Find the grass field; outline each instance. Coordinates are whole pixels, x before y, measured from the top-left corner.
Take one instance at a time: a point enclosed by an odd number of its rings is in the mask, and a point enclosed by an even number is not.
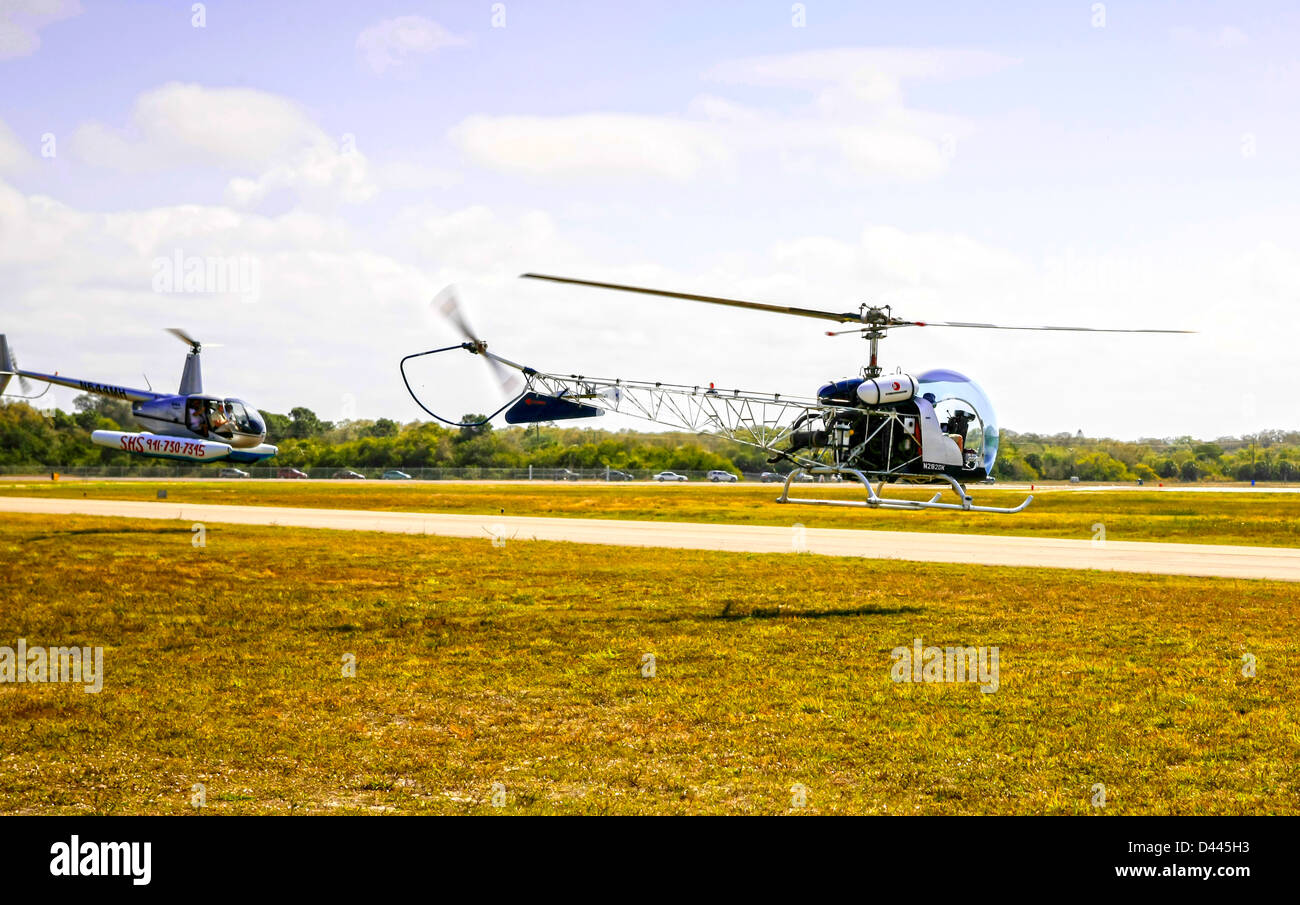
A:
[[[194,548],[188,523],[7,515],[0,522],[0,645],[103,645],[106,677],[99,695],[72,685],[0,685],[0,812],[191,814],[195,783],[204,784],[207,814],[355,812],[448,813],[1300,813],[1300,666],[1294,656],[1300,613],[1294,586],[1280,583],[841,560],[803,555],[747,555],[426,537],[209,525],[205,547]],[[966,683],[894,683],[890,651],[919,638],[927,645],[998,646],[999,688],[989,695]],[[1241,674],[1244,654],[1258,658],[1254,678]],[[1106,807],[1093,807],[1097,782],[1106,785]],[[645,654],[655,656],[655,676],[642,677]],[[792,804],[796,784],[806,788],[806,808]],[[342,675],[346,654],[355,655],[355,677]]]
[[[1104,524],[1106,539],[1276,546],[1300,546],[1300,493],[1219,493],[1160,491],[1055,490],[1039,494],[1027,510],[1014,514],[898,512],[775,504],[780,485],[683,485],[524,483],[454,483],[229,481],[122,482],[20,482],[0,484],[0,495],[152,500],[165,488],[170,502],[180,502],[467,513],[710,522],[787,526],[799,522],[809,527],[960,532],[1087,539]],[[978,502],[1014,506],[1024,498],[1024,491],[982,488],[972,490]],[[847,499],[863,496],[862,488],[801,485],[797,495]],[[927,497],[934,493],[915,488],[890,491],[900,496]]]

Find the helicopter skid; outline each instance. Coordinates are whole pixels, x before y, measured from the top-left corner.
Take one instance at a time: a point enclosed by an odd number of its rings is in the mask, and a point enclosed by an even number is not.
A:
[[[1033,501],[1032,494],[1016,507],[996,507],[976,505],[961,483],[950,476],[944,476],[960,499],[960,503],[942,502],[943,492],[936,493],[929,501],[895,499],[882,496],[863,473],[856,469],[833,467],[816,467],[805,469],[799,468],[791,471],[787,477],[778,503],[790,503],[898,510],[923,510],[927,509],[1008,514],[1022,511]],[[835,475],[852,477],[864,486],[868,494],[868,500],[837,500],[794,498],[789,496],[790,486],[795,477],[802,474],[813,476],[822,475]]]

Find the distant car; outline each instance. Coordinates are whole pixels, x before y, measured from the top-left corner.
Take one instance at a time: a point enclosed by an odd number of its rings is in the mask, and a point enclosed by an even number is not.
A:
[[[635,480],[633,475],[624,471],[614,470],[611,469],[608,473],[606,479],[610,481],[630,481]]]
[[[1077,476],[1072,476],[1068,479],[1070,483],[1075,484],[1080,483],[1080,478]]]
[[[399,470],[393,469],[383,473],[380,479],[389,480],[410,480],[412,479],[410,475]]]
[[[296,468],[290,467],[284,467],[279,469],[278,473],[278,477],[282,479],[308,479],[308,474]]]
[[[784,482],[789,475],[775,472],[763,472],[760,476],[760,481],[765,483],[780,482]],[[795,478],[795,482],[812,482],[816,479],[805,473],[800,473]]]
[[[710,470],[707,476],[708,480],[715,483],[720,482],[733,483],[738,481],[737,475],[724,470]]]
[[[581,475],[566,468],[560,468],[555,470],[553,477],[554,480],[578,480]]]
[[[246,478],[251,477],[249,473],[240,469],[232,467],[227,467],[220,470],[218,474],[219,478]]]
[[[357,479],[364,480],[366,476],[348,469],[340,469],[331,476],[335,479]]]
[[[663,482],[667,481],[676,482],[683,482],[688,481],[687,476],[670,471],[665,471],[654,475],[654,480],[658,482]]]

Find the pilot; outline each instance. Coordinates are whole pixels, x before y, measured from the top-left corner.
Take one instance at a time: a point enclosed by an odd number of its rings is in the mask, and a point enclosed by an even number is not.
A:
[[[959,446],[963,449],[968,427],[975,417],[972,413],[958,409],[952,413],[946,426],[948,434],[957,440]]]
[[[214,402],[209,405],[208,419],[210,429],[214,432],[219,432],[229,424],[229,417],[225,408],[221,403]]]

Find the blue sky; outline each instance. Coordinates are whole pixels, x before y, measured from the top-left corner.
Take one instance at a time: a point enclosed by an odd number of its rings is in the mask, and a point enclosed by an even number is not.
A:
[[[452,280],[493,348],[547,369],[806,392],[861,365],[860,343],[823,338],[818,324],[518,282],[518,271],[539,270],[822,307],[889,302],[909,318],[1201,329],[1198,337],[1090,337],[935,330],[890,336],[885,361],[911,371],[951,365],[982,381],[1011,429],[1210,436],[1297,425],[1300,366],[1290,344],[1299,292],[1300,12],[1288,4],[1129,3],[921,4],[803,3],[755,3],[206,3],[200,28],[189,4],[0,0],[0,258],[5,332],[27,366],[130,382],[143,368],[154,382],[173,382],[181,351],[159,329],[178,324],[226,346],[207,357],[208,384],[275,411],[305,402],[326,417],[417,417],[394,372],[399,355],[453,338],[426,310],[433,293]],[[176,251],[206,259],[239,255],[258,263],[257,297],[154,291],[154,263]],[[487,407],[492,387],[470,362],[430,377],[430,395],[456,412]]]

